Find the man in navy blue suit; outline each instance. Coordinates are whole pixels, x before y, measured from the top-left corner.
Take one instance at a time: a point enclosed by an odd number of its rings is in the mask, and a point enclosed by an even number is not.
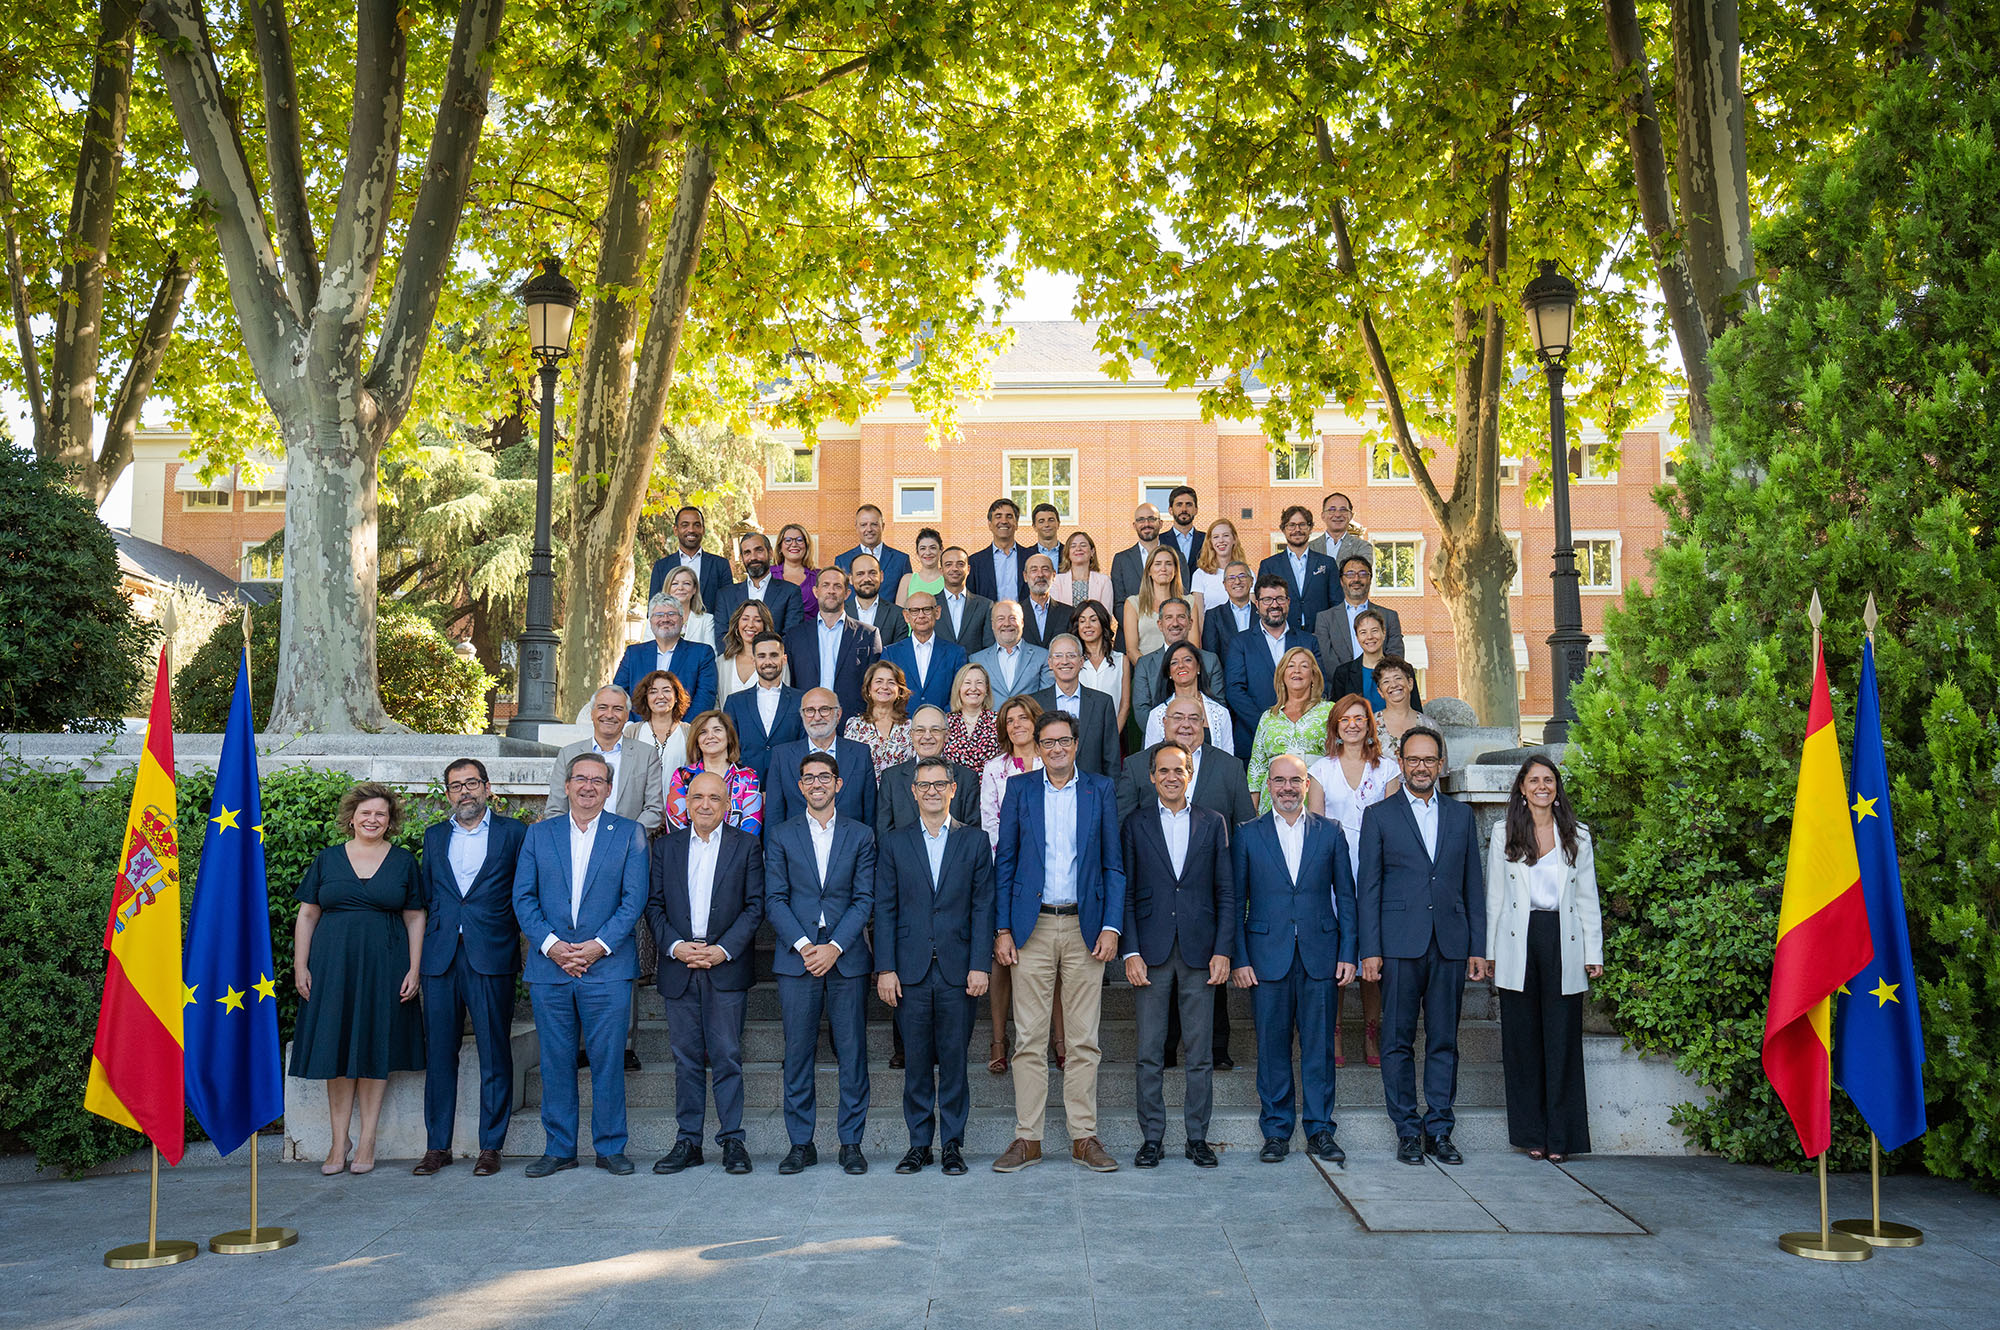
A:
[[[704,610],[714,612],[720,597],[731,581],[729,561],[727,556],[705,552],[702,548],[705,532],[705,520],[700,508],[685,505],[675,514],[676,549],[654,563],[649,580],[649,598],[663,590],[666,580],[675,567],[690,566],[695,572]]]
[[[853,561],[857,555],[866,554],[877,560],[881,573],[881,584],[892,602],[904,576],[912,570],[912,562],[906,553],[887,546],[883,541],[884,517],[880,508],[871,502],[857,509],[855,521],[858,545],[837,555],[835,565],[851,577]]]
[[[1003,799],[995,861],[997,907],[996,962],[1015,967],[1013,1003],[1018,1038],[1013,1063],[1017,1118],[1016,1138],[992,1166],[996,1172],[1014,1172],[1040,1161],[1048,1091],[1047,1052],[1054,999],[1060,983],[1068,1047],[1063,1100],[1074,1161],[1096,1172],[1118,1169],[1097,1137],[1097,1074],[1101,1053],[1098,1035],[1104,965],[1117,956],[1126,889],[1118,837],[1115,787],[1109,778],[1084,772],[1077,766],[1077,723],[1063,712],[1047,712],[1036,720],[1036,744],[1044,767],[1009,779]]]
[[[1228,598],[1205,611],[1201,638],[1204,648],[1226,665],[1234,638],[1256,627],[1258,616],[1254,600],[1255,574],[1248,564],[1236,558],[1224,567],[1223,576]]]
[[[1302,1106],[1308,1149],[1323,1161],[1344,1163],[1345,1155],[1335,1138],[1335,1085],[1328,1031],[1335,988],[1352,982],[1356,972],[1355,892],[1340,824],[1306,811],[1307,769],[1303,759],[1289,754],[1273,759],[1266,779],[1274,810],[1236,829],[1231,845],[1233,869],[1246,906],[1239,919],[1233,980],[1237,987],[1253,989],[1262,1144],[1260,1162],[1283,1162]],[[1300,1093],[1295,1100],[1291,1054],[1295,1031],[1300,1051]]]
[[[949,810],[958,789],[951,764],[941,756],[918,759],[913,787],[919,811],[919,823],[888,834],[878,842],[875,932],[878,945],[878,995],[894,1010],[906,1053],[904,1112],[911,1147],[895,1167],[898,1174],[915,1174],[932,1162],[932,1141],[942,1135],[942,1171],[949,1176],[967,1172],[961,1149],[970,1106],[966,1051],[974,1022],[976,1002],[988,989],[996,913],[991,851],[980,825],[953,820]]]
[[[1001,497],[990,502],[987,515],[992,541],[990,546],[971,553],[967,586],[972,593],[992,602],[1004,600],[1019,601],[1028,593],[1024,570],[1034,548],[1015,543],[1015,535],[1020,516],[1017,505],[1009,498]]]
[[[795,1174],[817,1163],[815,1057],[823,1013],[828,1022],[839,1067],[838,1162],[847,1174],[866,1173],[867,1164],[861,1148],[870,1095],[866,1050],[866,996],[872,961],[866,930],[874,902],[877,849],[870,826],[839,813],[835,800],[842,782],[840,762],[816,751],[805,758],[797,779],[806,812],[778,825],[766,824],[766,903],[778,944],[772,962],[779,990],[784,1042],[784,1115],[791,1148],[778,1168],[781,1174]],[[872,766],[865,760],[852,778],[872,784]]]
[[[967,653],[957,644],[937,634],[938,610],[936,598],[929,592],[912,593],[904,612],[909,628],[909,635],[883,648],[881,657],[901,669],[911,694],[908,705],[912,713],[922,705],[934,705],[949,711],[951,688],[959,670],[967,663]]]
[[[489,810],[490,787],[485,766],[468,757],[448,765],[443,776],[453,815],[425,831],[421,867],[427,914],[421,962],[426,1053],[425,1099],[426,1152],[412,1172],[426,1177],[451,1164],[462,1028],[469,1010],[481,1072],[479,1146],[475,1176],[497,1174],[512,1104],[511,1019],[520,964],[519,931],[513,908],[512,885],[527,824]]]
[[[1277,667],[1285,652],[1295,647],[1315,648],[1315,637],[1290,626],[1290,600],[1283,577],[1267,573],[1258,579],[1255,595],[1259,623],[1250,630],[1236,635],[1229,645],[1229,654],[1224,657],[1225,699],[1233,721],[1235,752],[1247,761],[1259,721],[1278,700],[1274,680]]]
[[[877,633],[846,613],[847,577],[839,568],[821,569],[816,582],[816,613],[786,633],[786,646],[792,669],[793,685],[805,691],[821,686],[833,691],[840,703],[843,718],[863,712],[862,676],[882,651]]]
[[[773,749],[804,737],[799,710],[802,694],[800,690],[782,683],[788,661],[784,640],[774,633],[760,633],[752,642],[752,656],[758,679],[754,687],[738,689],[724,700],[723,709],[737,729],[742,765],[756,771],[760,787],[768,789],[767,774]]]
[[[544,1153],[525,1170],[532,1179],[576,1167],[579,1106],[577,1067],[579,1049],[587,1054],[592,1081],[592,1131],[597,1166],[621,1177],[634,1171],[624,1152],[627,1141],[624,1047],[638,963],[634,932],[647,901],[648,875],[645,834],[638,823],[603,810],[613,784],[609,764],[595,751],[571,757],[565,778],[566,814],[540,821],[526,831],[513,885],[514,911],[532,947],[525,973],[533,1002],[540,1043]]]
[[[772,553],[768,538],[760,532],[744,532],[739,541],[739,552],[746,579],[719,590],[714,608],[719,634],[748,598],[764,602],[772,614],[775,630],[782,637],[808,615],[798,586],[771,573]]]
[[[1149,1169],[1161,1163],[1166,1122],[1163,1081],[1169,1009],[1177,1004],[1181,1019],[1181,1057],[1187,1073],[1184,1104],[1185,1156],[1200,1167],[1216,1167],[1219,1161],[1206,1141],[1212,1104],[1213,991],[1228,982],[1240,913],[1229,852],[1229,828],[1220,814],[1190,803],[1191,754],[1175,742],[1164,742],[1151,750],[1151,780],[1157,800],[1151,809],[1123,821],[1122,856],[1127,885],[1123,944],[1125,976],[1134,989],[1138,1031],[1137,1066],[1137,1113],[1143,1139],[1134,1166]]]
[[[630,720],[638,720],[639,683],[654,670],[665,670],[675,675],[691,696],[687,715],[695,715],[714,707],[719,684],[713,647],[681,637],[687,608],[676,598],[664,592],[653,595],[649,603],[649,622],[654,634],[653,640],[628,645],[611,682],[624,690],[631,701]]]
[[[1388,1113],[1398,1135],[1397,1159],[1418,1166],[1427,1153],[1446,1165],[1463,1162],[1451,1139],[1457,1078],[1456,1028],[1465,981],[1491,978],[1492,966],[1484,956],[1486,896],[1476,817],[1469,807],[1444,795],[1438,787],[1446,752],[1441,734],[1425,725],[1406,730],[1399,750],[1403,789],[1363,812],[1358,886],[1363,978],[1382,982],[1381,1070]],[[1418,1112],[1413,1044],[1420,1013],[1425,1028],[1424,1113]]]
[[[742,1047],[747,991],[755,982],[751,947],[764,913],[764,858],[760,836],[724,824],[731,802],[722,773],[705,771],[693,777],[686,792],[689,827],[655,839],[650,850],[650,893],[645,918],[658,946],[657,987],[664,1001],[676,1068],[676,1143],[654,1166],[655,1174],[672,1175],[703,1163],[702,1138],[711,1076],[725,1172],[744,1175],[752,1171],[743,1131]]]
[[[829,689],[817,688],[803,693],[798,704],[803,736],[774,748],[771,753],[764,788],[764,825],[769,828],[799,815],[807,809],[799,783],[804,759],[816,752],[835,758],[841,770],[850,773],[851,779],[843,781],[836,800],[840,813],[873,828],[878,794],[871,749],[865,744],[839,735],[840,705]]]
[[[1283,578],[1289,597],[1289,615],[1291,627],[1310,636],[1319,614],[1333,606],[1341,597],[1333,559],[1310,549],[1309,542],[1316,524],[1310,510],[1300,504],[1286,508],[1280,521],[1286,542],[1285,548],[1265,559],[1259,569],[1259,586],[1264,576],[1273,575]]]

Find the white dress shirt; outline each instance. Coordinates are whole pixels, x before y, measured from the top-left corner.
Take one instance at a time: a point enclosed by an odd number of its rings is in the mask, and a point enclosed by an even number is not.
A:
[[[916,677],[913,681],[920,690],[927,681],[935,646],[936,637],[934,632],[929,640],[920,640],[913,633],[910,638]]]
[[[621,760],[622,740],[615,742],[609,749],[603,748],[593,735],[591,750],[604,758],[609,767],[612,778],[611,791],[606,800],[606,808],[616,804],[618,795],[627,777]]]
[[[1158,806],[1161,826],[1172,865],[1177,879],[1184,874],[1189,842],[1191,822],[1190,804],[1186,804],[1177,812],[1168,808],[1162,801]]]
[[[1294,884],[1298,883],[1301,870],[1305,835],[1304,809],[1295,822],[1288,822],[1282,813],[1273,811],[1273,823],[1291,880]]]
[[[773,575],[768,574],[762,582],[745,580],[747,598],[761,602],[766,601],[766,593],[773,579]]]
[[[851,612],[853,617],[868,627],[877,627],[881,604],[880,597],[864,605],[857,596]]]
[[[663,672],[672,672],[670,663],[673,650],[672,646],[660,646],[656,640],[656,669]],[[679,638],[676,642],[677,646]]]
[[[764,728],[768,736],[774,726],[783,687],[766,687],[760,681],[757,687],[757,707]]]
[[[571,868],[570,909],[571,926],[575,928],[584,892],[588,867],[596,836],[602,821],[602,809],[580,828],[573,813],[568,815],[569,844]],[[553,945],[559,940],[555,932],[550,932],[538,949],[546,956]],[[608,956],[611,950],[601,937],[594,939]]]
[[[830,622],[823,615],[818,619],[818,640],[819,673],[820,686],[831,689],[836,675],[839,649],[845,630],[845,615]]]
[[[1073,771],[1066,785],[1057,788],[1044,773],[1044,809],[1043,824],[1046,854],[1042,902],[1049,905],[1074,905],[1078,903],[1078,777]]]
[[[829,816],[823,825],[816,815],[808,811],[806,821],[814,849],[820,884],[824,889],[828,874],[838,815]],[[794,949],[802,954],[812,943],[810,938],[802,936],[793,943]],[[823,909],[817,920],[817,927],[823,929],[828,925]],[[831,943],[837,951],[842,950],[837,943]],[[809,751],[832,751],[812,749],[809,744]]]
[[[466,828],[454,818],[450,822],[451,833],[448,845],[448,861],[458,890],[462,898],[468,894],[486,858],[492,814],[489,808],[474,827]]]
[[[688,877],[690,929],[693,937],[708,940],[709,927],[715,876],[719,863],[719,852],[723,837],[723,824],[718,824],[711,837],[705,839],[690,827]],[[725,958],[732,959],[725,950]]]
[[[1434,860],[1439,829],[1439,798],[1434,787],[1429,800],[1421,799],[1406,788],[1404,793],[1417,824],[1427,855]]]
[[[1271,634],[1268,628],[1260,624],[1258,631],[1262,634],[1267,648],[1270,653],[1274,669],[1280,664],[1287,648],[1285,638],[1290,628],[1283,629],[1275,636]]]

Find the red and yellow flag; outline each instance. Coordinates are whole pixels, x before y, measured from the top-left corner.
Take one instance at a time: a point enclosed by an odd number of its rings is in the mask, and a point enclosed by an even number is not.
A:
[[[1780,913],[1762,1055],[1767,1076],[1786,1107],[1807,1157],[1818,1157],[1830,1146],[1831,1050],[1831,996],[1872,960],[1872,945],[1822,650],[1817,656]]]
[[[169,674],[163,647],[104,939],[108,953],[105,983],[85,1098],[86,1109],[147,1134],[170,1163],[179,1163],[185,1148],[183,1005],[190,998],[183,984],[181,911]]]

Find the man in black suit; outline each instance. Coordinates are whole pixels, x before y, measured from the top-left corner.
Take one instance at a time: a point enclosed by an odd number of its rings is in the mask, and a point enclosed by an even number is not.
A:
[[[790,632],[808,613],[798,587],[771,572],[772,553],[768,538],[759,532],[744,532],[739,541],[739,552],[746,579],[721,589],[713,607],[719,636],[735,613],[747,600],[755,599],[765,604],[772,614],[775,630],[781,637]]]
[[[957,787],[952,765],[939,755],[917,759],[915,786],[920,822],[888,834],[878,842],[875,912],[879,997],[894,1010],[907,1057],[903,1109],[911,1147],[895,1168],[898,1174],[915,1174],[932,1161],[932,1141],[941,1136],[943,1173],[964,1175],[962,1145],[969,1109],[967,1054],[978,999],[987,992],[996,921],[995,892],[990,844],[978,822],[965,823],[948,815]]]
[[[1074,614],[1073,607],[1051,599],[1049,592],[1054,580],[1055,565],[1046,553],[1034,551],[1024,567],[1027,593],[1020,604],[1023,624],[1023,640],[1045,648],[1055,636],[1070,631]]]
[[[766,778],[773,748],[799,740],[804,734],[800,717],[801,691],[781,682],[789,661],[783,639],[773,632],[760,633],[752,642],[752,656],[758,679],[754,687],[738,689],[724,700],[723,709],[737,729],[742,765],[756,772],[760,786],[768,789]]]
[[[793,685],[806,692],[821,686],[832,691],[841,705],[841,720],[863,711],[862,678],[869,665],[880,656],[880,641],[875,631],[846,614],[845,607],[848,589],[846,575],[834,566],[820,570],[816,583],[817,613],[786,634],[786,650],[791,663]]]
[[[1289,624],[1295,630],[1310,636],[1320,613],[1332,607],[1339,597],[1333,559],[1310,549],[1308,544],[1315,525],[1313,515],[1301,504],[1285,509],[1281,523],[1287,546],[1264,560],[1259,569],[1259,586],[1266,575],[1274,575],[1283,578],[1289,597]]]
[[[689,827],[655,839],[650,848],[650,891],[645,917],[658,946],[656,986],[664,1000],[676,1070],[677,1140],[668,1154],[654,1164],[654,1173],[671,1175],[703,1163],[702,1140],[709,1086],[712,1080],[725,1172],[744,1175],[752,1171],[743,1131],[742,1042],[748,988],[755,982],[751,945],[764,914],[764,870],[761,837],[724,824],[731,802],[723,774],[704,770],[689,783],[686,796]]]
[[[925,759],[942,756],[948,733],[948,716],[936,706],[928,704],[917,709],[910,722],[911,743],[918,756],[885,768],[878,783],[875,825],[878,838],[898,829],[917,825],[921,810],[913,788],[919,763]],[[979,803],[980,773],[955,762],[948,763],[955,788],[948,811],[953,820],[976,826],[982,824]]]
[[[1174,548],[1181,561],[1183,582],[1187,582],[1200,557],[1206,534],[1196,525],[1198,514],[1198,494],[1192,487],[1183,484],[1175,487],[1169,494],[1168,512],[1171,522],[1162,535],[1162,542]]]
[[[1399,749],[1403,789],[1363,812],[1358,906],[1363,979],[1382,981],[1381,1070],[1388,1113],[1398,1133],[1398,1160],[1420,1165],[1426,1153],[1449,1165],[1463,1162],[1451,1139],[1457,1072],[1456,1032],[1464,983],[1490,978],[1493,967],[1484,957],[1486,896],[1476,817],[1468,806],[1448,797],[1437,787],[1446,754],[1442,736],[1425,725],[1406,730]],[[1425,1028],[1424,1113],[1418,1111],[1413,1043],[1420,1013]]]
[[[761,782],[764,793],[764,825],[767,830],[807,811],[799,782],[802,763],[814,752],[835,758],[841,771],[852,773],[852,779],[843,779],[836,797],[839,815],[859,822],[873,834],[877,792],[871,749],[865,744],[840,736],[840,706],[831,690],[816,687],[800,696],[798,710],[803,737],[772,749],[766,779]]]
[[[846,613],[876,631],[883,648],[909,634],[903,610],[893,602],[894,588],[887,588],[890,596],[884,597],[885,582],[881,565],[872,554],[856,553],[847,572],[850,582],[850,594],[846,603]]]
[[[520,963],[519,930],[512,902],[512,887],[526,823],[490,811],[488,773],[481,762],[466,757],[445,768],[444,783],[452,808],[452,817],[426,830],[420,872],[428,912],[421,961],[426,1064],[424,1105],[428,1148],[412,1172],[426,1177],[451,1164],[462,1031],[469,1010],[481,1072],[479,1150],[475,1176],[497,1173],[512,1104],[511,1018]]]
[[[1111,570],[1112,600],[1111,610],[1114,618],[1122,623],[1122,608],[1125,601],[1137,592],[1143,579],[1146,562],[1160,543],[1161,515],[1157,507],[1150,503],[1141,503],[1135,510],[1132,526],[1137,539],[1135,545],[1120,551],[1113,558]]]
[[[936,632],[939,636],[960,646],[969,657],[993,644],[995,640],[991,622],[993,600],[973,592],[967,586],[971,566],[969,554],[962,547],[952,546],[942,552],[940,567],[945,586],[937,596],[938,615]]]
[[[1033,548],[1017,544],[1014,537],[1019,521],[1018,508],[1011,499],[1003,497],[992,500],[987,513],[989,528],[993,537],[991,546],[974,553],[970,558],[969,588],[990,601],[1019,600],[1025,593],[1024,568]]]
[[[677,548],[655,562],[651,570],[648,600],[662,591],[667,578],[675,567],[690,566],[695,572],[704,610],[715,612],[720,597],[732,580],[727,556],[706,552],[701,548],[705,537],[705,520],[701,509],[685,505],[676,514],[674,524]]]
[[[1238,903],[1229,857],[1228,831],[1218,813],[1189,803],[1190,765],[1188,752],[1170,741],[1151,749],[1151,782],[1157,795],[1152,812],[1125,819],[1121,835],[1127,888],[1122,946],[1126,979],[1134,987],[1137,1022],[1137,1113],[1143,1141],[1134,1166],[1151,1169],[1161,1162],[1165,1120],[1163,1073],[1168,1008],[1177,1006],[1181,1019],[1180,1055],[1186,1067],[1184,1114],[1186,1157],[1201,1167],[1216,1167],[1218,1160],[1206,1141],[1212,1103],[1211,1018],[1214,1002],[1209,990],[1229,981]]]
[[[1205,648],[1226,664],[1235,636],[1254,628],[1257,622],[1257,610],[1253,599],[1255,575],[1250,565],[1237,558],[1226,565],[1223,571],[1228,598],[1221,603],[1207,608],[1204,615],[1202,641]]]
[[[1084,657],[1081,642],[1071,634],[1061,634],[1050,643],[1048,667],[1055,683],[1031,695],[1044,712],[1061,712],[1077,720],[1077,768],[1091,774],[1112,778],[1117,777],[1119,744],[1116,709],[1108,694],[1080,685],[1080,674]]]

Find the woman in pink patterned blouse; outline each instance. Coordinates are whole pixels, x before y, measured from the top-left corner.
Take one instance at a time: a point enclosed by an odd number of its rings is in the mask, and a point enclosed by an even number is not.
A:
[[[688,726],[696,751],[692,761],[676,770],[669,779],[665,796],[664,817],[666,827],[676,831],[690,824],[686,805],[687,787],[694,777],[706,770],[725,773],[731,806],[726,822],[754,835],[761,832],[763,797],[754,771],[740,765],[741,747],[733,721],[722,710],[710,710],[695,716]]]
[[[873,757],[873,776],[878,780],[886,768],[916,756],[910,732],[908,702],[911,694],[900,668],[890,662],[878,660],[864,671],[862,683],[863,712],[849,717],[845,723],[844,738],[868,745]]]

